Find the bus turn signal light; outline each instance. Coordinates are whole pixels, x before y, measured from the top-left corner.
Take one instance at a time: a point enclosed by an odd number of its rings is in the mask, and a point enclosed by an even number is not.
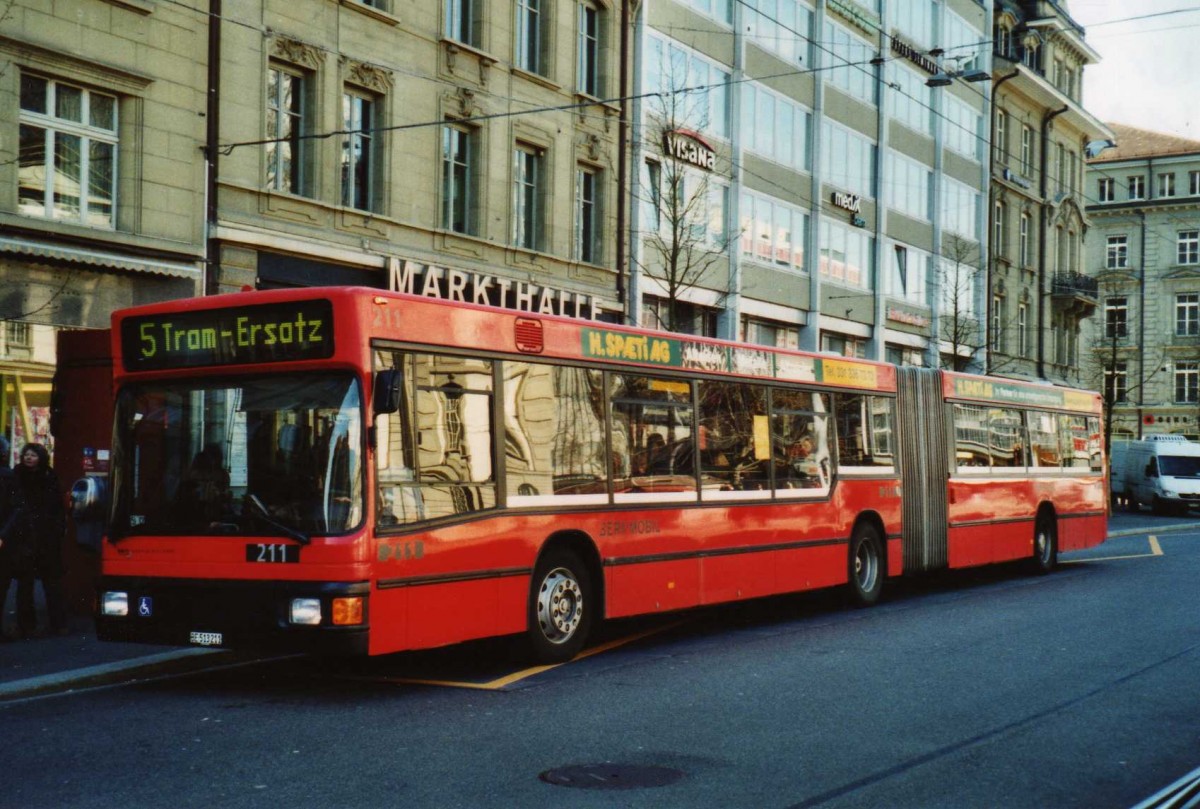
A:
[[[332,604],[332,617],[334,625],[358,625],[363,623],[363,599],[359,597],[347,597],[345,598],[334,598]]]

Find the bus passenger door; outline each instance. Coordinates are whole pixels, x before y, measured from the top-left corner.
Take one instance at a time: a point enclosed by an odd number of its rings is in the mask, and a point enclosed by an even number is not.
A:
[[[913,367],[897,368],[897,419],[899,466],[902,489],[904,571],[924,571],[948,567],[948,513],[949,447],[948,428],[942,388],[942,375],[938,370]]]

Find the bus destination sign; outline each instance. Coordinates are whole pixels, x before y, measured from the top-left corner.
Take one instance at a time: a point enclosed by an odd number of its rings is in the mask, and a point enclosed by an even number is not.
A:
[[[333,307],[329,300],[308,300],[274,304],[264,304],[199,311],[127,317],[121,325],[122,359],[126,370],[138,371],[330,358],[333,354]]]

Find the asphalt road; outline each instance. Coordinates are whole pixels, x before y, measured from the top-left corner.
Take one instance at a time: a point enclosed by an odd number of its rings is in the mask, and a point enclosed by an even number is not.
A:
[[[1066,556],[1059,572],[1039,578],[1009,567],[894,583],[884,603],[871,610],[850,609],[833,593],[782,598],[606,627],[607,647],[571,664],[542,671],[522,670],[505,641],[475,644],[441,652],[344,663],[296,658],[142,684],[39,699],[0,707],[0,807],[237,806],[603,807],[1130,807],[1200,765],[1200,619],[1195,583],[1200,572],[1200,529],[1156,531],[1181,520],[1118,514],[1113,530],[1150,532],[1118,537],[1087,553]]]

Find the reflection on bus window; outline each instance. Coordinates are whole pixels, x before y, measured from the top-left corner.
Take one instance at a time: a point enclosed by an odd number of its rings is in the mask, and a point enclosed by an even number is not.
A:
[[[504,364],[506,490],[510,501],[515,505],[534,504],[547,495],[560,504],[570,497],[583,498],[582,503],[607,499],[607,465],[604,424],[604,394],[602,373],[596,370],[520,362],[509,362]]]
[[[402,369],[404,397],[399,411],[380,418],[377,523],[387,525],[462,515],[496,506],[496,487],[492,456],[492,362],[484,360],[452,356],[378,352],[378,367]]]
[[[1029,428],[1032,466],[1039,468],[1058,468],[1061,464],[1061,454],[1059,442],[1058,415],[1051,413],[1036,411],[1030,411],[1029,416]]]
[[[638,499],[669,499],[694,498],[697,485],[690,382],[682,380],[618,374],[611,375],[612,420],[611,436],[614,471],[614,489],[617,496],[636,495]]]
[[[856,394],[838,394],[835,398],[835,414],[837,423],[838,467],[893,467],[895,463],[893,402],[889,398]]]
[[[249,380],[202,380],[194,382],[147,383],[122,389],[118,397],[113,469],[114,525],[119,533],[278,535],[280,528],[267,524],[268,519],[305,535],[343,533],[358,525],[363,515],[361,410],[358,384],[349,373],[271,375]],[[253,496],[267,508],[266,516],[248,504]]]
[[[988,416],[989,450],[991,457],[991,467],[996,468],[1022,468],[1026,467],[1023,413],[1019,410],[1008,408],[989,408]]]
[[[767,388],[760,385],[748,385],[742,382],[707,381],[699,383],[699,399],[700,407],[698,440],[703,478],[716,483],[721,491],[770,491],[769,469],[770,450],[767,426]]]
[[[979,406],[955,404],[954,409],[956,467],[961,471],[977,471],[989,469],[991,455],[989,448],[988,408]]]
[[[829,394],[802,391],[774,389],[771,398],[771,428],[774,483],[776,492],[782,492],[814,494],[827,492],[831,483],[831,439],[829,431]]]

